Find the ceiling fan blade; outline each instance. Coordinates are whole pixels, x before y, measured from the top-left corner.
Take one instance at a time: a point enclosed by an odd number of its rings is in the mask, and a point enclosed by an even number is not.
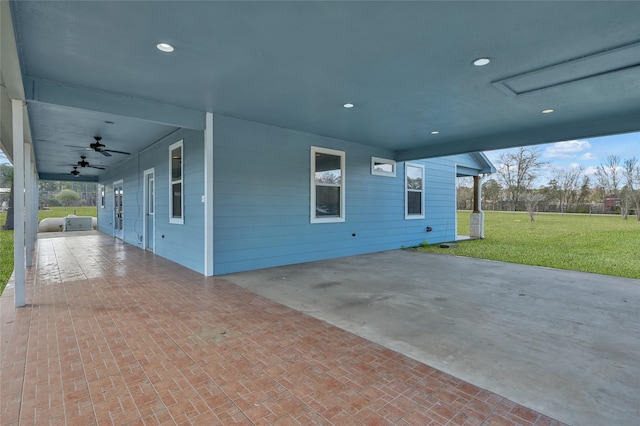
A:
[[[106,170],[106,168],[97,166],[89,165],[86,166],[92,168],[93,168],[101,170]]]
[[[91,152],[92,148],[84,146],[68,145],[63,145],[66,147],[79,148],[84,149]]]
[[[110,152],[122,154],[128,155],[132,155],[130,153],[121,151],[113,150],[109,149],[106,149],[101,151],[102,152]]]
[[[95,151],[107,157],[113,156],[108,152],[105,151],[107,150],[98,150],[100,151]]]

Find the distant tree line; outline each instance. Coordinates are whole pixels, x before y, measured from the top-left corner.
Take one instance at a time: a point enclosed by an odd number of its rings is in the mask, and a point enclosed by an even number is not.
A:
[[[56,181],[39,181],[39,191],[40,207],[75,206],[95,206],[97,201],[97,184],[92,182]]]
[[[608,156],[604,162],[599,165],[596,172],[591,178],[584,175],[582,167],[566,170],[556,170],[545,185],[535,186],[540,173],[547,164],[540,160],[540,152],[537,148],[524,147],[513,153],[502,154],[499,160],[501,165],[495,174],[485,178],[482,187],[482,205],[484,210],[528,211],[533,222],[536,212],[618,214],[624,219],[633,214],[640,222],[640,164],[636,158],[622,159],[615,155]],[[460,180],[457,190],[458,209],[468,209],[472,205],[473,191],[468,181]]]

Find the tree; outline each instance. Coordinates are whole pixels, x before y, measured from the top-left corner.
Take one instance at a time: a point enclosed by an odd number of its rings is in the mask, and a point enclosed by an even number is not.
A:
[[[458,177],[456,180],[456,192],[457,210],[465,210],[470,208],[473,204],[473,178],[465,176],[466,177]]]
[[[522,197],[525,202],[526,207],[532,223],[535,222],[535,214],[537,213],[537,209],[538,205],[544,198],[539,192],[539,191],[532,188],[528,188],[523,192]]]
[[[539,192],[548,205],[560,205],[561,194],[560,188],[558,182],[556,178],[551,178],[546,186],[541,188]]]
[[[14,196],[13,185],[14,169],[12,165],[8,163],[2,163],[0,166],[0,177],[2,184],[0,187],[6,187],[10,189],[8,200],[8,207],[4,227],[5,230],[14,230]],[[6,159],[6,156],[0,150],[0,159]]]
[[[496,179],[492,178],[483,183],[482,190],[483,203],[492,202],[492,209],[495,210],[496,208],[496,204],[499,200],[502,188]]]
[[[578,198],[577,203],[585,203],[590,194],[590,180],[589,176],[583,176],[582,183],[579,194]]]
[[[80,200],[80,195],[76,192],[69,189],[64,189],[58,193],[55,198],[62,204],[65,206],[65,210],[69,206],[74,202]]]
[[[626,213],[632,206],[635,210],[635,213],[638,221],[640,221],[640,166],[637,159],[634,157],[624,161],[622,174],[624,181],[623,194],[621,194],[621,204],[623,203],[622,199],[624,199],[624,203],[626,208]]]
[[[560,211],[564,213],[571,205],[576,203],[578,197],[579,181],[581,174],[582,176],[583,171],[582,167],[580,167],[567,170],[561,170],[555,173],[555,179],[558,185],[559,193]]]
[[[595,174],[599,185],[605,190],[604,196],[613,195],[617,195],[620,185],[620,157],[616,155],[609,155],[604,163],[598,166]]]
[[[497,171],[498,178],[504,189],[514,211],[517,209],[518,203],[526,192],[532,189],[533,183],[537,177],[537,172],[547,163],[540,161],[540,151],[536,148],[520,147],[516,153],[504,153],[500,155],[499,160],[502,164]]]

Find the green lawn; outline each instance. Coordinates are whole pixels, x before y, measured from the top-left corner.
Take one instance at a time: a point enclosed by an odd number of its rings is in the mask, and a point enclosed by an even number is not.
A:
[[[0,293],[1,295],[13,271],[13,231],[0,230]],[[45,218],[56,217],[64,217],[70,214],[74,214],[74,209],[77,216],[97,216],[97,207],[70,207],[65,210],[64,207],[53,207],[49,210],[43,210],[39,211],[39,221]],[[7,214],[3,211],[0,215],[0,227],[4,226]]]
[[[90,206],[84,206],[82,207],[68,207],[65,211],[65,207],[52,207],[48,210],[40,210],[38,215],[39,221],[45,218],[49,218],[64,217],[71,214],[75,214],[77,216],[90,216],[97,217],[97,206],[88,207]]]
[[[14,257],[13,248],[13,231],[8,231],[0,230],[0,293],[1,295],[13,271],[13,261]],[[4,213],[0,213],[0,223],[4,224]]]
[[[638,249],[640,242],[640,223],[633,217],[623,221],[620,216],[603,216],[544,214],[537,215],[535,223],[531,223],[527,213],[495,212],[485,212],[485,240],[460,241],[457,248],[442,249],[436,245],[420,248],[421,251],[479,258],[573,270],[633,278],[640,278],[640,261],[638,261]],[[458,213],[458,234],[463,235],[468,234],[469,224],[469,211],[463,211]]]

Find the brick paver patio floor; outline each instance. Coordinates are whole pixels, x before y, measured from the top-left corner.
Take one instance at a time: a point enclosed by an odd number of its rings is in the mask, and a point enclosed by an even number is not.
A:
[[[555,420],[347,332],[256,295],[219,278],[209,278],[104,235],[40,239],[36,267],[30,269],[26,308],[13,308],[13,289],[7,289],[0,300],[1,371],[0,420],[1,425],[185,424],[374,425],[560,425]]]

